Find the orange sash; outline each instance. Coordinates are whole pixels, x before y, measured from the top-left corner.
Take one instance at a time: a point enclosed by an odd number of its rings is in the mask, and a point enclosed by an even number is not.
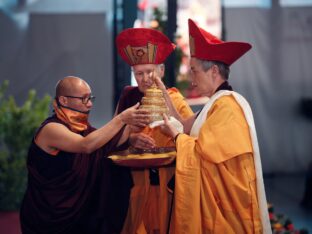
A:
[[[67,124],[69,125],[69,127],[72,131],[77,133],[86,130],[88,127],[88,117],[89,115],[90,114],[81,112],[59,105],[55,99],[53,102],[53,107],[57,117],[58,118],[63,121]]]

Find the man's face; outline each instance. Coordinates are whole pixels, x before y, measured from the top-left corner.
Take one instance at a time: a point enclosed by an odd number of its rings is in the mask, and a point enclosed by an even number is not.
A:
[[[155,77],[157,74],[160,78],[161,77],[163,76],[161,75],[158,67],[154,64],[141,64],[139,65],[135,65],[131,68],[133,68],[133,72],[138,85],[139,90],[143,93],[145,93],[146,89],[148,89],[153,83],[153,79],[154,73],[155,71]]]
[[[195,58],[191,58],[190,63],[190,64],[192,83],[193,86],[200,95],[210,97],[212,96],[215,90],[213,79],[212,69],[211,68],[206,71],[204,71],[201,64],[199,60]]]
[[[92,100],[88,98],[91,97],[91,90],[88,84],[84,82],[77,82],[77,84],[75,84],[75,88],[70,91],[72,92],[63,97],[65,97],[64,102],[66,103],[61,103],[66,106],[82,112],[86,112],[90,111],[93,105]],[[72,97],[67,97],[70,96]]]

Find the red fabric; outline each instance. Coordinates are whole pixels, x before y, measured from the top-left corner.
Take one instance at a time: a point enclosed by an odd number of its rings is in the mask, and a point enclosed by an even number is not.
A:
[[[190,19],[188,21],[189,29],[191,56],[199,59],[211,61],[217,61],[222,62],[228,65],[232,64],[244,54],[253,47],[249,43],[241,42],[225,42],[219,39],[196,25],[195,22]]]
[[[0,211],[0,227],[1,233],[12,234],[20,234],[21,232],[19,217],[19,212],[17,211]]]
[[[138,2],[138,7],[141,11],[145,11],[148,5],[148,0],[142,0],[139,4]]]
[[[130,66],[140,64],[162,64],[171,52],[175,49],[175,45],[161,32],[153,29],[141,28],[131,28],[123,31],[118,35],[116,39],[117,49],[119,54]],[[135,59],[134,61],[130,59],[126,49],[129,45],[131,49]],[[152,51],[147,51],[148,44],[152,44],[156,49]],[[147,61],[146,59],[149,55],[153,57],[152,61]]]

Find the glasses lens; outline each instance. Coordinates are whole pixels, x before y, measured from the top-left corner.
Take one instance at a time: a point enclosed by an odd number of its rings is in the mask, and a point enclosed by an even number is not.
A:
[[[89,99],[90,100],[93,102],[95,101],[95,96],[90,96]]]
[[[90,99],[92,103],[95,99],[95,96],[88,96],[90,97],[86,97],[82,99],[83,104],[87,104],[89,101]]]

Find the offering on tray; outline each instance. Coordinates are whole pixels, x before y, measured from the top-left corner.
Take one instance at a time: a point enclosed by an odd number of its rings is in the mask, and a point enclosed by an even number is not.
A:
[[[117,152],[109,157],[114,163],[120,166],[123,166],[135,168],[150,168],[161,167],[169,165],[173,163],[176,157],[176,151],[167,152],[163,153],[142,153],[138,154],[136,151],[135,155],[132,151],[126,150],[127,151]]]
[[[169,110],[167,106],[161,90],[154,84],[150,87],[150,88],[146,90],[145,95],[142,99],[140,109],[145,109],[150,111],[150,115],[151,119],[152,122],[156,121],[163,120],[163,116],[164,112],[168,117],[169,113]]]

